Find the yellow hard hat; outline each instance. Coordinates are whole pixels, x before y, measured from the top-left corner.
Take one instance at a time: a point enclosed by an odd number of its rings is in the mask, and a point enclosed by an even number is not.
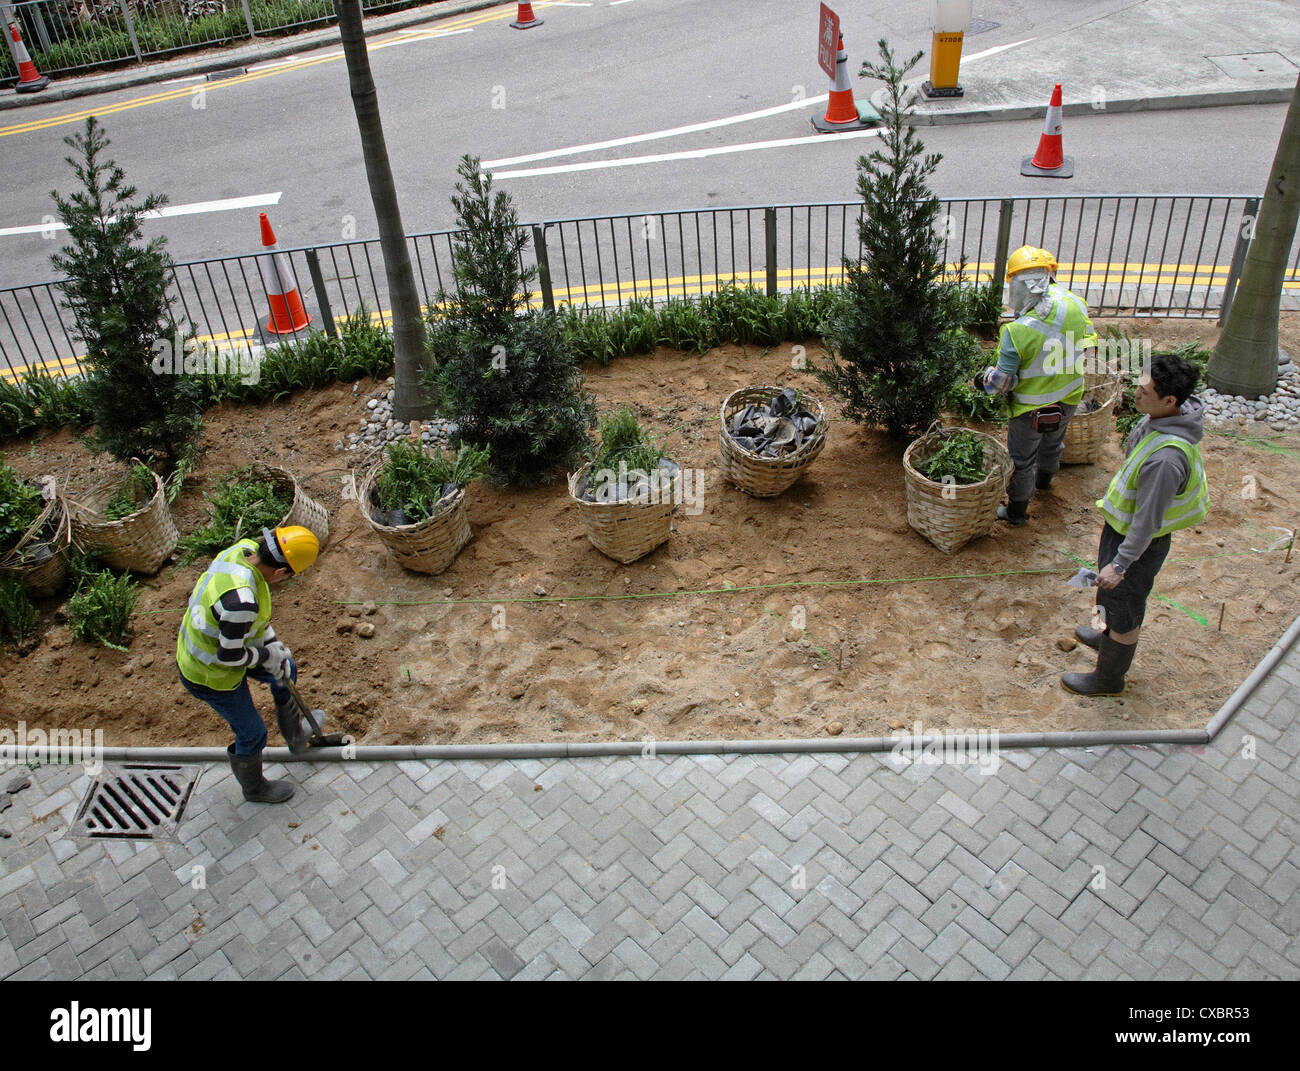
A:
[[[300,574],[314,563],[319,553],[320,547],[317,537],[307,528],[300,526],[276,527],[273,532],[269,529],[263,529],[264,540],[279,564],[286,564],[295,575]]]
[[[1008,257],[1006,275],[1009,280],[1014,275],[1024,271],[1037,268],[1046,270],[1051,273],[1055,273],[1058,267],[1055,257],[1049,252],[1043,248],[1024,245],[1014,252]]]

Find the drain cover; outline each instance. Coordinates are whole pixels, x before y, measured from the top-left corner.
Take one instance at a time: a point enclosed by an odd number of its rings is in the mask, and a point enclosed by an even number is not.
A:
[[[195,766],[131,764],[122,766],[106,766],[100,777],[92,783],[72,823],[70,836],[83,838],[121,840],[173,840],[202,768]]]
[[[970,36],[992,30],[1000,27],[1001,23],[978,18],[972,18],[966,32],[966,36]]]

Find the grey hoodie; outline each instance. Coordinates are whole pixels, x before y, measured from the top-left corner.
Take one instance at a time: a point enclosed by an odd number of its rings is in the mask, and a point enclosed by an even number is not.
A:
[[[1176,494],[1185,488],[1190,472],[1188,461],[1182,451],[1170,448],[1156,450],[1139,469],[1137,491],[1137,510],[1132,524],[1112,563],[1126,569],[1145,552]],[[1204,406],[1198,397],[1191,396],[1183,404],[1178,414],[1154,420],[1145,415],[1131,433],[1126,442],[1126,458],[1149,431],[1176,435],[1193,444],[1199,444],[1204,434],[1203,420]]]

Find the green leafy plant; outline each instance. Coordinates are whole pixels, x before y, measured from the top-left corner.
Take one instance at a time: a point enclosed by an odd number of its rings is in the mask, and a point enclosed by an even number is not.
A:
[[[10,466],[0,463],[0,554],[15,546],[37,519],[44,507],[44,501],[39,488],[22,480]]]
[[[5,576],[0,578],[0,637],[6,642],[20,648],[34,636],[39,618],[39,613],[27,594],[21,581],[17,577]]]
[[[858,189],[864,201],[858,227],[863,256],[859,262],[846,261],[847,289],[844,303],[828,323],[826,337],[832,351],[828,365],[814,369],[830,391],[844,401],[843,413],[853,421],[882,425],[895,440],[915,439],[935,420],[947,394],[977,343],[963,328],[965,313],[959,287],[943,279],[944,266],[937,229],[941,205],[927,183],[942,157],[925,152],[910,123],[904,76],[920,61],[921,52],[899,66],[886,41],[879,42],[881,61],[864,63],[862,74],[884,82],[880,147],[858,161]]]
[[[108,521],[118,521],[138,511],[152,498],[156,487],[154,473],[144,464],[135,464],[126,478],[105,507],[105,516]]]
[[[64,140],[76,155],[67,158],[81,188],[66,198],[52,192],[59,219],[68,228],[69,244],[51,258],[51,265],[66,278],[58,283],[85,347],[89,370],[84,390],[97,427],[89,445],[124,461],[140,457],[167,474],[201,434],[203,394],[198,377],[156,374],[152,366],[159,348],[173,346],[182,333],[173,322],[168,286],[171,263],[162,237],[143,243],[143,220],[166,204],[166,198],[153,193],[136,202],[136,189],[126,184],[123,169],[102,156],[110,143],[92,115],[82,133]]]
[[[996,352],[986,353],[976,348],[963,363],[960,376],[949,389],[943,400],[943,408],[965,419],[987,423],[1004,423],[1008,418],[1007,407],[1003,395],[991,394],[972,388],[971,381],[996,359]]]
[[[960,431],[946,438],[938,451],[916,466],[917,470],[928,479],[937,482],[944,482],[944,477],[951,477],[952,482],[959,484],[979,483],[987,477],[989,468],[981,441],[970,432]]]
[[[198,558],[215,555],[243,538],[258,538],[263,527],[276,526],[293,506],[290,491],[279,489],[271,480],[255,479],[250,467],[232,471],[217,481],[213,493],[204,495],[212,507],[212,517],[208,524],[185,536],[180,542],[183,565]]]
[[[997,339],[1003,304],[1003,283],[990,275],[986,283],[980,284],[977,277],[969,286],[966,281],[968,263],[964,255],[957,268],[955,282],[960,289],[963,311],[963,327],[978,337],[989,341]]]
[[[124,652],[132,634],[129,621],[139,595],[137,582],[127,573],[116,575],[110,570],[105,569],[83,584],[69,601],[67,614],[69,627],[75,637],[86,642],[95,643]]]
[[[404,524],[417,523],[433,515],[437,504],[451,485],[463,487],[490,474],[491,468],[489,451],[464,444],[455,452],[427,452],[415,443],[399,440],[386,446],[386,462],[376,481],[373,493],[376,507],[388,512],[399,510],[405,514]]]
[[[600,445],[594,454],[591,471],[596,472],[606,469],[617,471],[622,463],[629,472],[638,471],[650,474],[665,455],[662,443],[640,426],[631,408],[625,405],[602,421],[599,428]]]

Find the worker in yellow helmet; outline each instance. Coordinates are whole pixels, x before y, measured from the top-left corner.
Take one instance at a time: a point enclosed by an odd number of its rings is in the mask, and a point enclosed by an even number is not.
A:
[[[998,517],[1016,526],[1026,524],[1028,504],[1035,490],[1047,490],[1059,468],[1066,428],[1082,397],[1085,388],[1084,371],[1089,354],[1098,344],[1085,301],[1054,281],[1058,265],[1055,256],[1045,249],[1026,245],[1012,253],[1007,262],[1008,300],[1017,318],[1002,329],[997,366],[985,371],[976,383],[987,392],[1007,394],[1009,403],[1008,448],[1015,469],[1008,487],[1008,504],[998,509]]]
[[[318,538],[306,527],[289,526],[263,530],[259,540],[243,539],[219,553],[195,585],[179,629],[176,656],[182,684],[192,694],[209,705],[230,725],[237,739],[227,750],[233,772],[248,801],[278,803],[288,800],[295,790],[289,781],[267,781],[263,776],[261,755],[268,740],[266,728],[253,703],[246,677],[270,685],[280,729],[291,751],[298,754],[310,746],[285,682],[296,679],[297,667],[287,646],[278,640],[270,624],[271,608],[270,588],[300,574],[314,563],[320,550]]]

